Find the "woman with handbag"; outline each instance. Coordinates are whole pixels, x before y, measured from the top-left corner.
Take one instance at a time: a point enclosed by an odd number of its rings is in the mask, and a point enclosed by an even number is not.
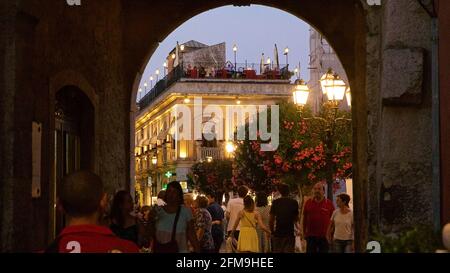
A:
[[[238,244],[237,248],[238,252],[242,252],[257,253],[261,252],[259,245],[259,241],[257,232],[256,227],[257,225],[268,234],[270,235],[270,230],[265,226],[259,213],[255,212],[255,201],[249,196],[244,197],[244,209],[239,213],[238,218],[235,223],[233,227],[233,234],[240,222],[240,231],[238,240]]]
[[[189,209],[184,206],[183,193],[181,186],[178,182],[175,181],[168,184],[165,196],[166,205],[162,207],[157,207],[153,209],[151,216],[154,228],[153,253],[187,253],[188,251],[187,241],[189,241],[193,247],[195,252],[199,252],[200,248],[195,232],[195,230],[192,213]]]

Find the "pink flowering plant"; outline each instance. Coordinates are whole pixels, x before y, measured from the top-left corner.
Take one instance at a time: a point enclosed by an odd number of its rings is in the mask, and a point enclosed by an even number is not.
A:
[[[241,181],[256,191],[264,190],[271,193],[274,185],[282,181],[297,185],[290,186],[308,187],[317,182],[325,182],[330,179],[344,179],[352,175],[352,155],[351,142],[352,138],[351,123],[332,120],[336,115],[330,107],[325,106],[314,120],[310,109],[306,108],[300,113],[295,105],[291,103],[281,103],[280,108],[280,143],[278,149],[273,152],[265,152],[260,149],[262,141],[258,140],[254,141],[246,140],[238,143],[236,153],[236,166],[234,178]],[[337,111],[338,117],[350,118],[350,112]],[[334,187],[339,184],[334,183]]]

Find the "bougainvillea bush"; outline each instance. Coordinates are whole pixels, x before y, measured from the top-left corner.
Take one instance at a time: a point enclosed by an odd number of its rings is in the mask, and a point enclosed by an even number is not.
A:
[[[321,112],[314,119],[309,108],[305,107],[301,112],[293,103],[280,103],[280,143],[278,149],[272,152],[263,152],[260,148],[262,143],[259,139],[255,141],[247,140],[238,142],[235,157],[235,170],[233,179],[247,185],[255,191],[265,191],[270,194],[276,184],[282,182],[288,183],[294,189],[299,186],[305,189],[318,182],[336,181],[338,179],[344,179],[350,176],[352,168],[351,129],[351,123],[346,120],[350,118],[350,112],[337,111],[325,104]],[[333,183],[334,188],[339,183]],[[335,120],[336,116],[341,119]]]
[[[188,177],[190,186],[195,189],[201,192],[207,192],[212,191],[217,193],[225,191],[225,182],[232,180],[232,161],[228,160],[214,160],[211,162],[200,162],[195,164],[191,167],[191,171]]]

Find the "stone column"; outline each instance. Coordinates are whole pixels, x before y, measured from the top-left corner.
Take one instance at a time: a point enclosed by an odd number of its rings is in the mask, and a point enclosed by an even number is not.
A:
[[[386,231],[394,231],[407,227],[415,226],[419,223],[426,224],[432,224],[432,210],[431,185],[432,181],[431,132],[431,84],[430,80],[431,70],[430,64],[431,36],[431,19],[424,9],[419,5],[418,1],[398,0],[396,1],[383,1],[382,42],[382,60],[380,100],[380,122],[377,131],[377,156],[376,179],[379,190],[379,207],[380,227]]]

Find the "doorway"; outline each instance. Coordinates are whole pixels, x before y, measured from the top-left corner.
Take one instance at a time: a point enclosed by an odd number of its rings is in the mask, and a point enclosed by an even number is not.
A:
[[[55,98],[55,113],[54,120],[55,124],[54,139],[54,172],[54,182],[52,195],[53,205],[51,208],[51,233],[53,239],[65,227],[66,221],[57,203],[57,199],[63,178],[67,175],[78,170],[94,170],[94,153],[95,133],[94,126],[95,122],[94,108],[88,97],[78,88],[74,86],[66,86],[57,92]]]

